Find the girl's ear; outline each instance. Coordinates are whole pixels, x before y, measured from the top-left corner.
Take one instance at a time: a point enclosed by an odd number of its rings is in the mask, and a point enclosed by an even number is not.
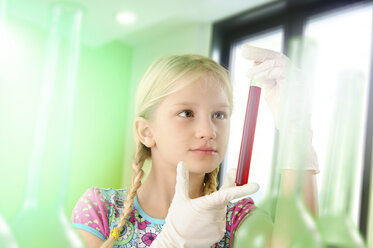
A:
[[[141,143],[143,143],[146,147],[150,148],[155,146],[155,139],[154,139],[151,127],[148,121],[145,119],[141,117],[137,117],[135,120],[135,127],[137,135]]]

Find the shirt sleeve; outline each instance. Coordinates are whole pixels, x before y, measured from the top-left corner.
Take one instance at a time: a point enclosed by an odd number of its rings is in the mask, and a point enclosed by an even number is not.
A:
[[[104,241],[108,238],[110,233],[108,223],[108,214],[105,202],[100,190],[98,187],[92,187],[86,191],[76,204],[73,210],[71,218],[71,223],[74,228],[82,229],[91,233],[98,237]]]
[[[238,227],[245,218],[246,216],[250,214],[255,207],[254,202],[251,198],[246,198],[237,202],[231,210],[232,212],[230,223],[227,223],[227,228],[229,224],[230,230],[228,230],[232,233],[234,233],[237,229]]]
[[[220,242],[215,245],[215,247],[220,247],[227,248],[232,247],[233,234],[237,229],[238,227],[248,214],[249,215],[255,208],[254,202],[252,198],[245,198],[235,203],[229,203],[226,218],[226,230],[225,234],[223,238]]]

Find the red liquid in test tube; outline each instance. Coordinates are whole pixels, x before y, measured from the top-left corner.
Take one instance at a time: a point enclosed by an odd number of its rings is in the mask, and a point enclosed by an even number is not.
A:
[[[247,184],[248,180],[251,161],[254,138],[258,111],[261,91],[261,87],[254,85],[250,85],[249,93],[247,105],[244,125],[242,138],[239,159],[237,170],[236,179],[236,185],[239,186]]]

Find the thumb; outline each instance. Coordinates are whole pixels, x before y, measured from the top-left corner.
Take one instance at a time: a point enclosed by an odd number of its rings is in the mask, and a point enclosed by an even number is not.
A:
[[[184,162],[182,161],[180,161],[177,166],[176,184],[175,187],[175,195],[178,195],[184,198],[189,199],[189,174],[188,169]]]
[[[221,191],[215,192],[220,194],[221,201],[225,201],[226,203],[235,199],[241,198],[252,194],[258,191],[259,189],[259,185],[256,183],[249,183],[241,186],[237,186],[223,189]]]
[[[232,168],[227,171],[221,188],[220,188],[221,190],[227,188],[235,186],[235,180],[237,169],[238,168]]]

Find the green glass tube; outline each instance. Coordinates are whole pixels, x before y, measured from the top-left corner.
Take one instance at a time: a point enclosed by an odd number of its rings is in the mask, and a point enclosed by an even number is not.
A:
[[[276,168],[281,175],[280,187],[278,195],[274,220],[274,226],[272,236],[271,247],[282,248],[308,248],[323,247],[321,236],[314,220],[304,203],[304,185],[305,167],[309,161],[308,155],[309,147],[311,143],[311,115],[313,79],[313,67],[317,52],[317,45],[311,40],[304,38],[296,38],[290,42],[290,56],[293,63],[289,71],[288,79],[284,87],[284,91],[282,98],[280,117],[280,125],[279,129],[280,133],[277,164]],[[300,67],[302,71],[296,68]]]
[[[67,182],[71,157],[72,133],[76,78],[77,74],[81,27],[83,12],[79,6],[65,3],[59,3],[52,6],[52,15],[51,26],[48,40],[43,83],[41,96],[36,118],[35,131],[25,192],[25,199],[21,211],[10,223],[13,232],[20,247],[83,247],[83,243],[72,228],[64,211],[64,205],[66,201]],[[48,132],[51,126],[59,134],[52,138],[57,147],[55,154],[55,163],[46,163],[48,152],[50,136]],[[51,122],[51,116],[57,112],[59,117],[59,126]],[[60,104],[56,109],[56,102]]]
[[[273,228],[273,222],[271,216],[265,211],[259,208],[256,208],[243,220],[236,231],[233,236],[233,248],[246,248],[248,247],[253,248],[271,248],[271,239]]]
[[[274,220],[279,189],[280,175],[279,170],[277,167],[277,156],[278,138],[276,138],[275,141],[272,158],[271,166],[270,177],[268,188],[262,200],[257,204],[258,208],[259,208],[266,212],[271,217],[272,221]],[[278,137],[278,133],[277,132],[276,137]]]
[[[352,210],[355,186],[356,166],[358,162],[359,144],[361,143],[362,125],[364,102],[364,79],[362,73],[351,71],[343,71],[340,75],[337,86],[335,103],[330,130],[328,149],[326,159],[326,169],[321,192],[320,207],[320,214],[318,222],[326,247],[359,248],[365,247],[363,239],[352,217]]]

